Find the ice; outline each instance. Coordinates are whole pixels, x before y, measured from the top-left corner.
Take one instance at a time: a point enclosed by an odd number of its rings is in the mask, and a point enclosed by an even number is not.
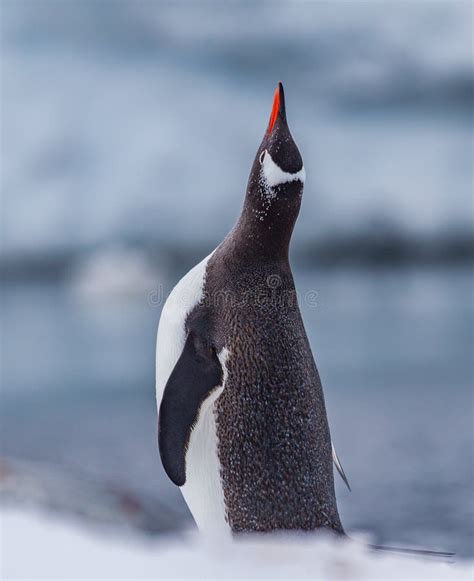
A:
[[[146,255],[142,252],[124,247],[112,247],[93,253],[87,257],[76,267],[71,276],[71,284],[76,296],[86,300],[108,300],[116,298],[124,298],[136,297],[142,299],[160,286],[160,276],[157,270],[151,264]]]

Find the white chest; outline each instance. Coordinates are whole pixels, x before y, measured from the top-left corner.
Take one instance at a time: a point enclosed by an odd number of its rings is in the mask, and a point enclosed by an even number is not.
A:
[[[218,457],[215,415],[214,404],[225,386],[220,386],[202,404],[196,424],[192,432],[186,456],[186,483],[181,488],[182,493],[192,513],[198,527],[201,531],[213,533],[218,532],[230,532],[227,522],[224,497],[221,478],[221,467]]]
[[[226,376],[225,365],[228,351],[224,350],[218,355],[224,370],[223,384],[215,389],[201,405],[196,423],[192,430],[185,459],[186,467],[186,481],[181,490],[199,528],[204,531],[229,530],[226,523],[224,498],[221,480],[221,469],[217,452],[217,441],[214,408],[215,402],[224,388]],[[156,357],[156,391],[157,405],[159,409],[165,387],[171,373],[182,352],[186,338],[185,325],[186,317],[202,299],[207,264],[211,254],[192,269],[179,281],[169,296],[163,308],[158,329]]]

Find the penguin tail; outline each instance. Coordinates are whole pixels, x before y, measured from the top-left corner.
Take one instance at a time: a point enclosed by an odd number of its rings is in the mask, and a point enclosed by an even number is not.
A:
[[[368,544],[367,547],[375,551],[379,551],[388,552],[396,554],[405,554],[425,557],[447,559],[451,559],[455,557],[456,553],[450,552],[428,550],[424,549],[402,548],[397,547],[385,546],[373,544]]]

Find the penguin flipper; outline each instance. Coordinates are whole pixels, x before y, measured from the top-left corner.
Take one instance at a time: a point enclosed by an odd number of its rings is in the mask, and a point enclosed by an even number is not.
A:
[[[165,386],[159,412],[158,437],[159,450],[164,469],[171,480],[178,486],[183,486],[186,480],[185,458],[191,432],[197,420],[201,404],[211,392],[222,383],[223,371],[215,350],[208,342],[204,335],[191,330],[188,335],[182,352]]]
[[[351,488],[342,466],[338,457],[334,446],[331,441],[332,449],[332,455],[334,464],[342,479],[346,485],[349,491],[351,491]]]

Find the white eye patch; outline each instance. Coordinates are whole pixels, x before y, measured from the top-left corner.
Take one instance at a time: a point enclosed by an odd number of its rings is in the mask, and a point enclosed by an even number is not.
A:
[[[266,183],[270,187],[274,187],[281,184],[294,181],[301,181],[304,185],[305,179],[305,172],[304,165],[298,172],[294,173],[285,172],[275,163],[267,150],[264,150],[259,159],[262,166],[262,175]]]

